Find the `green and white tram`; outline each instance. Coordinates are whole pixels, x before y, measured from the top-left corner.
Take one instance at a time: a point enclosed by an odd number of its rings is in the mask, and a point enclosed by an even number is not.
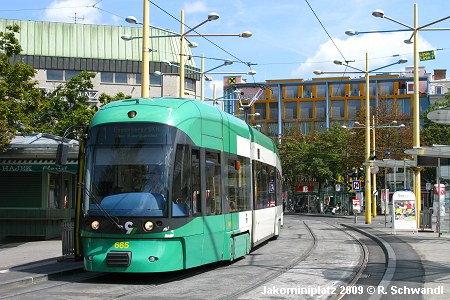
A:
[[[163,272],[185,269],[222,260],[233,260],[249,253],[251,248],[266,240],[279,235],[282,223],[281,176],[281,167],[279,155],[273,141],[241,120],[216,108],[197,100],[168,98],[149,99],[131,99],[113,102],[101,108],[96,114],[88,130],[86,139],[80,147],[79,185],[77,201],[77,253],[84,258],[85,270],[103,272]],[[157,191],[148,189],[146,184],[157,172],[161,172],[157,177],[161,188]]]

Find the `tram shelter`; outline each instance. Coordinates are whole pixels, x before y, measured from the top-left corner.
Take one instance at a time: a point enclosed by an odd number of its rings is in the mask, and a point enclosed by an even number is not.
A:
[[[440,232],[450,232],[450,192],[446,191],[446,186],[444,185],[442,190],[442,183],[450,179],[450,145],[434,145],[431,147],[421,147],[405,150],[405,153],[417,156],[417,167],[423,167],[421,168],[430,167],[436,169],[436,186],[433,190],[436,195],[433,200],[433,205],[429,205],[433,208],[433,215],[436,216],[436,230],[440,236]],[[432,187],[428,187],[427,190],[430,191]]]
[[[0,242],[20,240],[43,240],[61,237],[63,221],[71,221],[74,215],[74,208],[78,154],[78,141],[74,140],[64,139],[65,143],[69,145],[68,162],[66,166],[56,166],[56,153],[58,144],[62,141],[61,137],[43,133],[16,136],[0,155]]]

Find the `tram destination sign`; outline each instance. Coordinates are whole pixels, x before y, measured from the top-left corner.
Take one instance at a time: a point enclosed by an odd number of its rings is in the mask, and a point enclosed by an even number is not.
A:
[[[434,60],[435,58],[434,50],[429,50],[431,51],[427,51],[419,52],[419,55],[420,61],[430,60]]]

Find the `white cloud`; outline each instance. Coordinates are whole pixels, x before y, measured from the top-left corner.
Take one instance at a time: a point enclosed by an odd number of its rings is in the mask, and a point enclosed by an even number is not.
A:
[[[345,67],[333,64],[334,59],[342,61],[346,60],[351,61],[350,65],[363,70],[366,70],[365,59],[365,53],[368,53],[369,59],[369,71],[393,63],[401,57],[408,59],[408,63],[401,65],[396,65],[385,70],[388,71],[400,71],[404,70],[405,66],[413,66],[413,44],[404,44],[403,40],[410,38],[410,34],[400,33],[392,33],[382,34],[374,33],[351,37],[344,40],[333,39],[340,51],[339,52],[330,40],[319,46],[316,54],[310,57],[303,63],[299,65],[296,69],[292,71],[292,75],[303,78],[308,78],[315,77],[313,70],[330,71],[344,71]],[[433,49],[430,43],[423,39],[419,35],[419,49],[429,50]],[[340,52],[342,53],[345,59],[341,56]]]
[[[101,16],[100,11],[92,6],[96,1],[90,0],[55,0],[49,5],[44,13],[43,19],[47,21],[57,22],[74,23],[76,20],[76,23],[94,24],[98,24]],[[95,6],[100,6],[100,3]],[[75,17],[77,18],[75,21]]]
[[[214,87],[216,91],[216,99],[222,97],[223,95],[223,80],[214,80],[212,81],[208,81],[207,88],[208,88],[206,92],[205,90],[206,97],[211,98],[213,97]]]
[[[208,8],[205,2],[200,0],[201,1],[197,1],[186,3],[185,2],[184,9],[185,13],[187,14],[191,14],[204,12],[208,11]]]

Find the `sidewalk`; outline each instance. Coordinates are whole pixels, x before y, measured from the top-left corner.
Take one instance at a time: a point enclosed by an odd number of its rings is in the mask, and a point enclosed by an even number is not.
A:
[[[20,285],[42,280],[47,280],[49,276],[83,269],[82,261],[76,261],[72,258],[62,258],[62,240],[51,240],[49,241],[42,241],[18,243],[13,243],[0,245],[0,288],[8,286]]]

